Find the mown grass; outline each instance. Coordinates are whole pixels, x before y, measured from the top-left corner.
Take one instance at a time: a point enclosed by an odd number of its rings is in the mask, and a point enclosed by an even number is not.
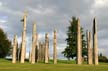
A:
[[[49,64],[45,64],[42,62],[34,64],[30,64],[29,62],[25,62],[24,64],[20,64],[18,61],[16,64],[12,64],[11,61],[3,59],[0,59],[0,71],[108,71],[108,63],[101,63],[98,65],[89,65],[85,64],[81,65],[77,65],[76,66],[75,61],[60,60],[58,60],[58,64],[53,64],[53,62],[51,59]]]

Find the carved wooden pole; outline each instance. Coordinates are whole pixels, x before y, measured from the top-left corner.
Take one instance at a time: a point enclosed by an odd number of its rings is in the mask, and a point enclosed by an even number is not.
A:
[[[36,43],[35,48],[35,58],[36,60],[34,61],[38,62],[38,34],[36,33],[35,37],[36,35],[36,40],[35,45]]]
[[[42,47],[42,43],[40,41],[39,46],[38,56],[38,60],[41,61],[41,54],[42,50],[41,52]]]
[[[31,50],[30,48],[29,55],[29,62],[31,62]]]
[[[48,63],[48,34],[45,34],[45,63]]]
[[[91,38],[91,34],[88,30],[87,33],[87,46],[88,54],[88,58],[87,62],[88,64],[92,64],[92,45]]]
[[[35,54],[36,42],[36,24],[34,22],[33,26],[32,35],[32,50],[31,54],[32,52],[31,59],[31,63],[34,64],[35,62]]]
[[[14,36],[13,45],[13,50],[12,59],[12,63],[16,63],[16,58],[17,46],[17,35]]]
[[[45,43],[43,42],[44,43],[40,43],[39,52],[39,59],[40,61],[44,61],[45,59]]]
[[[78,18],[77,29],[77,64],[82,64],[82,45],[81,36],[81,32],[80,28],[81,30],[80,25],[80,20]]]
[[[54,35],[53,48],[53,56],[54,64],[57,64],[57,49],[56,45],[57,43],[56,34],[56,30],[54,30]]]
[[[97,29],[96,18],[94,18],[93,23],[93,61],[95,65],[98,65],[98,47],[97,34]]]
[[[42,61],[44,61],[45,57],[45,43],[43,41],[42,48]]]
[[[29,50],[29,61],[31,64],[32,56],[32,47],[30,47]]]
[[[48,61],[50,59],[50,55],[49,48],[49,39],[48,41]]]
[[[18,60],[20,63],[21,55],[21,51],[22,47],[22,43],[21,41],[18,51]]]
[[[22,22],[23,20],[23,27],[22,40],[22,44],[21,57],[21,63],[24,63],[25,59],[26,54],[25,56],[26,50],[26,23],[27,13],[25,11],[24,16]]]

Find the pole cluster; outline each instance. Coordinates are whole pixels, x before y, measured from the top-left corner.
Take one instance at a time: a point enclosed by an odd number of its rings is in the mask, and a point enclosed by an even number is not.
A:
[[[87,49],[88,53],[87,56],[88,54],[87,59],[87,63],[89,64],[93,64],[98,65],[98,48],[97,35],[97,29],[96,18],[94,18],[93,21],[93,47],[92,45],[92,41],[91,37],[92,39],[91,32],[87,31]],[[77,57],[76,61],[77,59],[77,64],[82,64],[82,59],[83,61],[82,54],[82,42],[81,37],[82,37],[81,33],[81,29],[79,20],[78,18],[77,27]]]
[[[48,33],[45,34],[45,41],[43,42],[39,42],[38,40],[38,36],[39,36],[37,32],[36,31],[36,23],[34,23],[32,29],[32,46],[29,53],[29,62],[33,64],[35,64],[35,62],[40,62],[40,61],[42,62],[49,63],[50,56],[49,51],[49,42],[50,44],[49,40]],[[91,32],[89,31],[87,31],[87,52],[88,50],[87,63],[89,64],[93,64],[98,65],[98,47],[97,32],[97,27],[96,18],[94,18],[93,21],[93,35],[92,37]],[[22,40],[22,42],[20,48],[18,48],[17,35],[14,36],[13,45],[12,61],[12,63],[16,63],[16,60],[20,60],[21,63],[24,63],[25,62],[26,52],[26,25],[27,17],[27,13],[25,12],[22,20],[23,24]],[[81,30],[80,21],[78,18],[77,27],[77,51],[76,49],[77,53],[76,62],[78,65],[82,64],[83,59],[82,56],[82,37]],[[53,37],[53,60],[54,64],[57,64],[57,32],[58,31],[54,30],[53,35],[54,39]],[[92,38],[93,36],[93,47],[92,44]],[[17,50],[18,49],[20,50]]]
[[[49,51],[49,42],[50,44],[49,40],[48,33],[45,34],[45,42],[39,42],[38,39],[38,33],[36,31],[36,24],[34,21],[32,29],[32,47],[30,48],[29,57],[29,61],[31,64],[35,64],[35,61],[37,63],[38,62],[42,62],[49,63],[50,56]],[[16,63],[16,60],[20,60],[21,63],[24,63],[25,62],[26,54],[26,30],[27,24],[26,26],[27,20],[27,12],[24,12],[24,15],[22,20],[20,21],[23,22],[23,26],[22,37],[22,42],[19,48],[18,49],[17,36],[16,35],[14,36],[13,45],[12,61],[12,63]],[[53,43],[54,53],[53,51],[54,64],[58,63],[57,62],[57,51],[56,47],[57,49],[56,44],[56,31],[54,31],[54,40],[53,38],[54,45]]]

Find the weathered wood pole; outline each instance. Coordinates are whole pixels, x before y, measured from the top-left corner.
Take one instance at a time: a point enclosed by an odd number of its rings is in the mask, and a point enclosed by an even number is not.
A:
[[[45,59],[45,43],[43,41],[42,48],[42,61],[46,60]]]
[[[81,34],[80,21],[78,18],[77,27],[77,64],[82,64],[82,45]]]
[[[26,23],[27,13],[25,11],[24,16],[22,22],[23,20],[23,27],[22,40],[22,44],[21,57],[21,63],[24,63],[26,54]]]
[[[38,57],[38,61],[39,61],[43,62],[45,58],[45,43],[43,42],[44,43],[40,42],[39,45]]]
[[[36,33],[35,37],[36,35],[36,40],[35,45],[36,43],[35,48],[35,61],[38,62],[38,34]]]
[[[48,63],[48,34],[46,32],[45,37],[45,63]]]
[[[35,54],[36,42],[36,23],[33,24],[32,35],[32,46],[31,59],[31,63],[34,64],[35,62]]]
[[[21,57],[21,53],[22,45],[22,41],[19,45],[18,52],[18,61],[20,62]]]
[[[17,35],[14,36],[13,45],[13,50],[12,59],[12,63],[16,63],[16,58],[17,46]]]
[[[98,47],[97,34],[97,27],[96,18],[94,18],[93,21],[93,63],[96,65],[98,65]]]
[[[43,43],[39,42],[39,46],[38,55],[38,61],[41,61],[42,60],[41,56],[42,50],[42,44]]]
[[[92,54],[92,45],[91,38],[91,34],[88,30],[87,33],[87,47],[88,55],[87,62],[88,64],[92,64],[92,57],[93,59]]]
[[[53,56],[54,64],[57,64],[57,41],[56,34],[56,30],[54,30],[54,34],[53,47]]]
[[[49,48],[49,39],[48,41],[48,61],[50,59],[50,55]]]
[[[31,50],[30,48],[29,55],[29,61],[31,64]]]

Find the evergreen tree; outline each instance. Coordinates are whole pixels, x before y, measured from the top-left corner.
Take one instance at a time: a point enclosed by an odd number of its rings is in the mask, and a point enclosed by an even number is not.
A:
[[[7,36],[1,28],[0,30],[0,58],[3,58],[11,52],[9,52],[12,48],[11,43],[8,39]]]
[[[101,52],[98,57],[98,61],[101,62],[108,62],[108,60],[106,56],[103,56],[103,54]]]
[[[65,50],[61,53],[64,54],[65,58],[66,57],[69,61],[71,57],[73,60],[74,56],[75,58],[77,54],[76,49],[77,51],[77,25],[78,19],[76,17],[72,17],[72,20],[70,22],[70,26],[68,28],[67,34],[68,38],[66,38],[67,44],[67,48],[66,46]],[[84,38],[85,38],[85,35],[83,31],[83,28],[81,27],[82,43],[82,54],[83,58],[86,54],[87,57],[87,53],[86,42]]]

